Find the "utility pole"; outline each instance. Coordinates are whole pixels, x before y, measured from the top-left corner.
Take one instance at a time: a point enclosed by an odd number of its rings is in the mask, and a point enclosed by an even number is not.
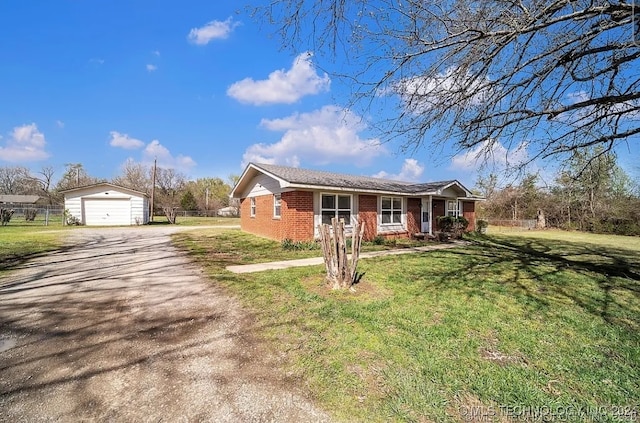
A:
[[[208,218],[209,202],[209,187],[207,187],[205,191],[205,205],[206,215]]]
[[[151,199],[150,204],[150,222],[153,222],[154,212],[154,199],[156,180],[156,176],[157,158],[154,158],[154,165],[152,175]]]

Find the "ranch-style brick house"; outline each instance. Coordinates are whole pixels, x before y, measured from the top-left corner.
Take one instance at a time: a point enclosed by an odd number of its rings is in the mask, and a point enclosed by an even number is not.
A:
[[[457,180],[423,183],[414,183],[272,165],[249,163],[230,194],[231,198],[240,199],[241,227],[243,231],[277,240],[290,239],[294,241],[312,240],[318,237],[317,226],[323,223],[330,223],[332,217],[343,218],[348,225],[357,217],[365,224],[364,240],[371,240],[377,236],[388,238],[410,237],[417,233],[432,234],[437,231],[437,217],[446,215],[463,216],[469,221],[468,230],[475,230],[475,204],[483,199],[474,195]]]

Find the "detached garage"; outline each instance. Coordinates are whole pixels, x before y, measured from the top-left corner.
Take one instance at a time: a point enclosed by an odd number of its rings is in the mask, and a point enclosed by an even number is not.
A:
[[[147,194],[108,183],[100,183],[92,185],[86,186],[63,191],[65,207],[69,214],[77,218],[82,224],[92,226],[136,225],[149,223],[149,204]]]

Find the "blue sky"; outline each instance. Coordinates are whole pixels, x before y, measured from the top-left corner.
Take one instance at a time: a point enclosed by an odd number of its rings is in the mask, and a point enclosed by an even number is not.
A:
[[[82,163],[90,175],[109,179],[119,174],[121,165],[128,159],[150,164],[156,157],[160,166],[177,168],[191,178],[238,175],[248,161],[266,162],[348,173],[421,181],[457,179],[472,187],[476,177],[473,155],[448,157],[447,152],[437,161],[424,149],[407,156],[392,144],[380,144],[365,122],[370,117],[343,110],[349,88],[317,68],[313,52],[283,50],[270,27],[256,23],[236,2],[208,1],[173,2],[165,1],[23,1],[0,1],[0,166],[20,165],[35,170],[52,164],[60,177],[66,163]]]

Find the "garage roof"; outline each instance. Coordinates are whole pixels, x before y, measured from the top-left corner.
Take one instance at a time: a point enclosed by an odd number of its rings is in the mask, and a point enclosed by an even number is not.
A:
[[[69,189],[60,191],[61,193],[65,193],[83,190],[90,188],[101,187],[111,188],[111,189],[127,191],[129,192],[138,194],[145,197],[149,196],[146,193],[128,188],[123,186],[118,185],[106,182],[100,182],[102,183],[97,183],[83,186]]]

